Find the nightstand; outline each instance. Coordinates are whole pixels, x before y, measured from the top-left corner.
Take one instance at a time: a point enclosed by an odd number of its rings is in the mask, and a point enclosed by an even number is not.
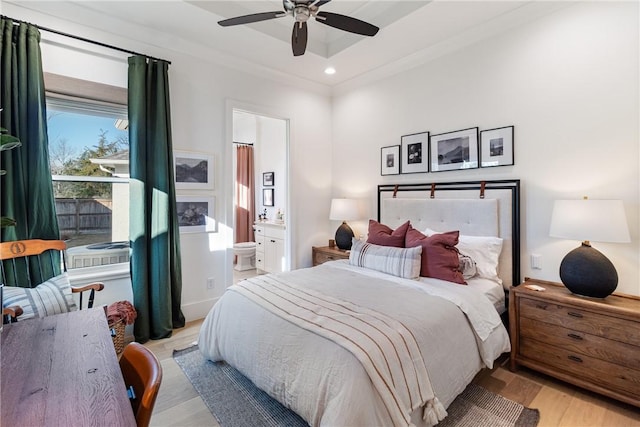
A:
[[[313,266],[319,265],[329,261],[344,259],[349,259],[349,252],[340,249],[336,247],[324,246],[326,247],[312,247],[312,258]]]
[[[510,368],[514,370],[521,365],[587,389],[625,402],[640,407],[640,297],[616,294],[600,299],[576,296],[560,284],[532,279],[526,279],[522,285],[510,288],[509,311],[510,320],[511,350]],[[543,286],[545,291],[537,291],[524,288],[528,284]]]

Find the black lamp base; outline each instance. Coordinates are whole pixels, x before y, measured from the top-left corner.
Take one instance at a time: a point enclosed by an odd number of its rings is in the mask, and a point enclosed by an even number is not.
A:
[[[618,281],[618,275],[611,261],[600,252],[584,242],[581,246],[568,253],[562,261],[560,267],[560,275],[562,282],[572,293],[584,296],[599,298],[604,298],[609,295],[616,289]]]
[[[344,250],[350,250],[352,246],[352,238],[354,237],[354,233],[352,229],[343,221],[341,225],[337,230],[335,236],[335,241],[338,248]]]

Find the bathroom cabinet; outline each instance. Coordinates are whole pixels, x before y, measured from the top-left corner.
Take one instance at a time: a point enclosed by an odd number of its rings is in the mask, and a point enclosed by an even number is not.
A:
[[[270,273],[280,272],[284,270],[285,262],[285,242],[286,230],[285,225],[267,221],[260,221],[255,223],[256,257],[256,269]]]

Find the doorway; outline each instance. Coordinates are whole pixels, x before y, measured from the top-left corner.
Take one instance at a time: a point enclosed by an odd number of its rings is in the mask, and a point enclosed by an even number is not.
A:
[[[284,228],[284,251],[279,262],[283,270],[290,270],[290,242],[289,177],[289,120],[251,109],[234,106],[231,110],[232,143],[230,153],[232,167],[230,183],[233,188],[231,192],[232,220],[233,228],[231,232],[234,245],[239,242],[256,240],[252,229],[247,230],[255,221],[264,216],[268,222]],[[235,283],[236,276],[243,277],[270,271],[261,263],[265,247],[261,244],[256,255],[257,269],[238,272],[232,269]],[[253,173],[252,188],[245,188],[246,174],[241,173],[249,167],[246,162],[248,150],[252,155],[252,169]],[[229,267],[232,268],[236,259],[235,248]],[[245,211],[251,206],[255,207],[247,216]]]

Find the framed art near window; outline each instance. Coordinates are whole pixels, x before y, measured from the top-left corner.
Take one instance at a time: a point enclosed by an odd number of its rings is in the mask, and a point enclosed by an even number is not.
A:
[[[480,151],[481,167],[489,167],[510,165],[514,165],[514,126],[508,126],[480,131]]]
[[[176,185],[176,189],[199,189],[214,190],[214,156],[204,153],[174,151],[174,173]]]
[[[274,172],[267,172],[263,173],[263,186],[273,186],[274,184]]]
[[[176,198],[176,208],[180,233],[214,232],[216,228],[216,224],[214,212],[214,197],[180,196]]]
[[[423,173],[429,171],[428,156],[429,132],[424,132],[401,136],[401,152],[400,156],[401,160],[401,174],[414,173]]]
[[[400,148],[399,144],[394,146],[381,147],[381,175],[396,175],[400,173]]]
[[[456,170],[478,168],[478,127],[465,129],[431,136],[430,145],[430,160],[432,172]]]
[[[274,189],[272,188],[265,188],[261,191],[263,191],[263,206],[266,206],[270,207],[274,206]]]

